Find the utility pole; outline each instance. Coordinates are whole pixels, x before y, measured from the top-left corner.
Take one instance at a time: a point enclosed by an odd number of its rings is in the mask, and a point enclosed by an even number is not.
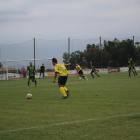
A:
[[[102,47],[101,40],[101,35],[100,37],[100,44],[101,56],[101,69],[102,67],[102,50],[101,45]]]
[[[34,68],[35,66],[35,37],[34,39]]]
[[[70,38],[68,38],[68,61],[70,64]],[[70,70],[70,66],[68,66],[69,71]]]
[[[134,45],[134,35],[133,37],[133,47]]]

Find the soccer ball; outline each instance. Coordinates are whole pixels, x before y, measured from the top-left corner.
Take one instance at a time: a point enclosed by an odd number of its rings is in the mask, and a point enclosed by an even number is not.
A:
[[[32,99],[32,94],[28,93],[26,96],[27,99]]]

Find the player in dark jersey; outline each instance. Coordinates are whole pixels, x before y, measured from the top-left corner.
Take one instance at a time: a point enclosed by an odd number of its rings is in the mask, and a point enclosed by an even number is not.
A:
[[[43,79],[45,77],[44,73],[45,71],[45,67],[43,63],[42,66],[40,68],[40,75],[39,79],[41,76],[41,72],[43,75]]]
[[[129,73],[129,78],[131,75],[131,70],[133,73],[135,77],[135,72],[133,70],[132,63],[133,65],[132,58],[128,58],[128,65],[129,71],[128,69]]]
[[[28,81],[28,87],[29,89],[30,81],[30,80],[35,81],[35,85],[37,88],[37,82],[35,78],[36,69],[35,68],[32,64],[32,62],[30,62],[30,66],[27,67],[28,72],[29,70]]]
[[[130,58],[132,69],[132,70],[134,74],[134,76],[137,75],[137,74],[134,61],[133,62],[132,58]]]
[[[92,69],[90,74],[91,74],[93,78],[94,78],[93,72],[94,73],[100,78],[100,77],[97,73],[96,68],[92,65],[92,61],[90,61],[91,67]]]

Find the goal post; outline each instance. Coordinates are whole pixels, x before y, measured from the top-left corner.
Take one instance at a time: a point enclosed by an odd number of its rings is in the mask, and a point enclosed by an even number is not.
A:
[[[34,62],[36,62],[36,63],[35,67],[38,72],[39,72],[41,65],[44,64],[45,68],[46,69],[50,69],[52,68],[52,64],[51,62],[52,58],[48,58],[46,59],[34,59],[18,60],[8,60],[4,61],[6,62],[6,80],[13,79],[23,78],[23,76],[21,72],[22,67],[23,68],[27,70],[28,69],[26,69],[28,65],[29,67],[29,63],[27,62],[32,62],[34,66]]]

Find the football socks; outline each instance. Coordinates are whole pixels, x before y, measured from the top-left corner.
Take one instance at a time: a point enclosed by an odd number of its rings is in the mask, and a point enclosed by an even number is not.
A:
[[[69,90],[65,87],[63,87],[65,91]]]
[[[91,74],[93,78],[95,77],[93,76],[95,75]]]
[[[60,87],[60,91],[64,97],[66,97],[66,93],[64,87]]]
[[[35,87],[37,85],[37,81],[35,79]]]
[[[28,81],[28,88],[30,84],[30,81]]]

